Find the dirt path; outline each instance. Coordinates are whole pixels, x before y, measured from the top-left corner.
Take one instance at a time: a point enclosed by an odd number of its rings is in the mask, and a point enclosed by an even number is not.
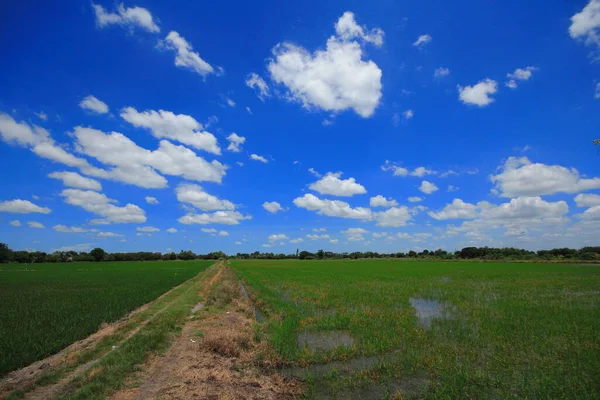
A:
[[[181,332],[165,355],[155,357],[145,364],[142,370],[128,381],[127,386],[110,397],[115,400],[148,399],[279,399],[296,398],[302,394],[303,388],[299,381],[285,378],[274,372],[267,372],[275,356],[267,343],[257,339],[251,304],[242,297],[239,287],[239,282],[231,270],[223,265],[207,283],[203,288],[203,298],[207,299],[206,307],[198,317],[186,323]],[[266,361],[256,362],[259,358]]]

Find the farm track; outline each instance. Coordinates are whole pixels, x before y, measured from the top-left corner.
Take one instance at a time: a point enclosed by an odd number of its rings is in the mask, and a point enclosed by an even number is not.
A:
[[[74,378],[83,374],[108,354],[113,348],[117,348],[135,335],[152,320],[166,310],[177,298],[174,294],[182,288],[189,281],[186,281],[174,287],[154,300],[139,307],[124,317],[115,322],[102,324],[99,330],[88,337],[73,343],[59,352],[44,359],[37,361],[22,369],[11,372],[0,380],[0,399],[5,399],[12,393],[20,393],[18,398],[31,399],[49,399],[61,393]],[[57,377],[48,384],[35,384],[39,379],[55,373]],[[85,362],[80,362],[87,351],[94,356]],[[117,339],[104,349],[99,348],[103,343],[108,342],[113,338]],[[150,311],[154,305],[160,305],[156,310]],[[160,303],[166,299],[165,304]],[[188,291],[195,287],[191,286]],[[96,350],[97,354],[93,354]]]

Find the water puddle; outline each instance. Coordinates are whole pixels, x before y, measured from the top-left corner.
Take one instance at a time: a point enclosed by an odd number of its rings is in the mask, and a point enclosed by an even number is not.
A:
[[[253,304],[253,303],[250,299],[246,289],[242,282],[240,280],[240,284],[241,290],[246,300],[248,300],[254,308],[255,314],[255,318],[257,322],[263,322],[265,318],[264,317],[264,316],[256,305]]]
[[[191,310],[191,313],[194,313],[203,309],[204,307],[204,303],[198,303],[198,304],[194,306]]]
[[[449,319],[449,312],[455,308],[447,303],[436,300],[420,298],[410,298],[409,300],[411,304],[415,309],[419,324],[423,329],[428,330],[431,328],[432,321],[436,319]]]
[[[340,346],[352,346],[355,342],[353,337],[346,331],[332,330],[334,331],[325,331],[311,332],[305,331],[298,334],[297,339],[298,347],[301,348],[307,347],[314,352],[318,349],[328,351]]]

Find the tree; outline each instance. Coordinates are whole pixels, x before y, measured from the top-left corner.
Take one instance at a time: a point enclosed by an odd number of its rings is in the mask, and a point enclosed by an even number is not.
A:
[[[0,263],[5,263],[10,261],[12,257],[12,250],[4,243],[0,243]]]
[[[324,250],[320,249],[321,250],[318,250],[316,254],[318,259],[323,259],[324,257]]]
[[[105,257],[106,253],[102,248],[94,248],[90,253],[90,254],[94,260],[95,261],[100,262],[98,261],[103,261],[104,257]]]

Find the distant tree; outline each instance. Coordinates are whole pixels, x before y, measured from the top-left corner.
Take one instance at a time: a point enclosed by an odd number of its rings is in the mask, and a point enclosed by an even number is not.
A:
[[[5,263],[11,261],[12,257],[12,250],[4,243],[0,243],[0,263]]]
[[[103,261],[106,254],[106,252],[101,248],[94,248],[90,253],[90,254],[94,260],[95,261],[100,262],[98,261]]]
[[[324,257],[324,250],[321,249],[317,251],[316,255],[318,259],[323,259]]]
[[[416,257],[417,255],[417,253],[415,251],[411,250],[408,253],[408,257]]]

